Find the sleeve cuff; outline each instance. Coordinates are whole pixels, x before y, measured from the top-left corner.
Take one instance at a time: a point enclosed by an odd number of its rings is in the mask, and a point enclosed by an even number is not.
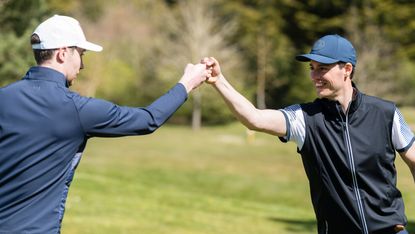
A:
[[[285,111],[281,110],[281,111],[283,114],[286,121],[286,130],[287,128],[286,133],[287,133],[286,136],[280,137],[278,137],[281,142],[286,143],[288,142],[290,138],[291,132],[289,121],[287,114],[286,115]]]
[[[401,149],[397,149],[397,152],[402,153],[402,152],[406,152],[408,149],[409,151],[409,149],[413,144],[415,140],[415,137],[413,137],[409,144],[405,147]]]

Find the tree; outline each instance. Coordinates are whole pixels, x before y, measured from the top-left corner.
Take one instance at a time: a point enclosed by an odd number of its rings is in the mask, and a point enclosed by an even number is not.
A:
[[[102,44],[105,49],[100,53],[87,53],[85,64],[88,68],[81,73],[79,81],[76,85],[75,89],[85,95],[98,97],[107,99],[122,105],[147,105],[165,91],[171,83],[171,81],[161,79],[157,73],[159,62],[160,39],[158,33],[158,26],[163,20],[163,12],[168,10],[161,1],[141,0],[131,1],[121,0],[123,1],[109,2],[102,6],[101,12],[99,18],[90,20],[81,15],[84,28],[88,38]]]
[[[355,73],[355,78],[359,88],[368,94],[385,97],[396,84],[394,79],[389,79],[393,77],[394,69],[390,69],[395,66],[396,64],[390,67],[386,64],[394,64],[394,57],[392,44],[387,41],[385,36],[381,27],[375,23],[372,17],[373,9],[369,6],[359,9],[351,7],[349,17],[350,15],[349,23],[346,28],[349,38],[353,43],[358,55],[358,61]]]
[[[291,39],[296,41],[298,48],[306,48],[317,38],[325,34],[331,34],[338,33],[350,39],[356,48],[358,57],[355,77],[355,81],[363,92],[393,100],[399,103],[408,103],[410,95],[414,101],[415,96],[410,92],[405,92],[408,88],[408,84],[414,84],[414,78],[409,75],[414,69],[411,65],[415,54],[415,20],[413,16],[415,12],[415,2],[408,0],[397,1],[389,0],[375,0],[333,1],[320,0],[316,1],[294,1],[283,14],[290,26],[285,32]]]
[[[291,27],[285,17],[285,11],[293,1],[279,1],[275,0],[265,1],[250,1],[238,0],[223,3],[223,11],[222,13],[224,18],[233,17],[237,18],[239,22],[239,26],[237,31],[232,39],[232,43],[238,46],[239,50],[243,53],[243,58],[247,61],[248,75],[255,79],[247,79],[249,87],[254,89],[256,106],[261,109],[270,107],[274,108],[278,108],[293,101],[304,100],[312,94],[307,81],[303,76],[303,69],[298,69],[299,64],[294,61],[294,57],[296,53],[292,38],[289,38],[285,32],[286,28]]]
[[[173,65],[175,68],[180,67],[189,62],[197,63],[202,58],[206,56],[215,56],[221,61],[227,61],[223,63],[223,69],[228,73],[240,78],[243,73],[244,68],[243,61],[239,56],[235,48],[231,46],[227,43],[227,39],[234,32],[235,22],[229,19],[227,22],[222,21],[214,11],[214,5],[217,1],[210,1],[197,0],[193,1],[180,1],[174,6],[175,11],[168,20],[168,25],[166,38],[168,38],[165,48],[166,55],[163,63]],[[202,110],[204,105],[210,109],[217,109],[214,113],[218,114],[222,112],[218,107],[214,108],[211,104],[218,98],[213,98],[207,103],[202,102],[204,96],[210,95],[202,87],[192,93],[192,128],[196,130],[201,127],[203,115]],[[213,113],[208,113],[211,117]],[[237,84],[241,82],[234,82]]]
[[[0,3],[0,24],[2,25],[0,28],[0,78],[1,76],[0,87],[21,78],[29,67],[35,63],[32,54],[30,46],[30,36],[33,31],[35,26],[43,15],[47,12],[46,6],[46,2],[41,0],[33,1],[16,0],[14,1],[8,1]]]
[[[35,61],[33,57],[32,50],[30,44],[30,37],[36,27],[45,17],[49,17],[52,11],[55,13],[60,12],[65,13],[64,9],[71,10],[71,4],[67,1],[39,0],[10,0],[8,1],[0,1],[0,42],[1,40],[0,49],[0,86],[5,85],[22,77],[29,67],[35,65]]]
[[[411,50],[403,52],[404,48],[411,48],[410,43],[402,41],[394,41],[397,36],[395,33],[396,27],[398,21],[395,21],[395,27],[391,27],[389,23],[393,22],[392,18],[398,18],[406,23],[409,19],[404,16],[397,16],[393,14],[397,8],[401,10],[399,14],[407,15],[408,11],[414,11],[403,7],[408,4],[397,3],[390,1],[364,1],[353,5],[350,9],[348,14],[346,31],[357,50],[358,60],[355,77],[359,88],[369,94],[392,100],[398,103],[408,103],[411,92],[403,92],[409,84],[415,81],[407,75],[414,69],[410,67]],[[407,44],[407,47],[403,43]]]

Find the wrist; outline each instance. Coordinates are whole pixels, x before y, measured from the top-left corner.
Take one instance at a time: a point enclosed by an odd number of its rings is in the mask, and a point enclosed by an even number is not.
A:
[[[213,85],[217,84],[218,80],[220,79],[224,79],[224,76],[221,74],[218,75],[214,77],[212,77],[205,81],[208,82],[206,83]]]
[[[182,85],[186,92],[187,93],[189,94],[191,92],[192,88],[188,83],[181,81],[177,82]]]

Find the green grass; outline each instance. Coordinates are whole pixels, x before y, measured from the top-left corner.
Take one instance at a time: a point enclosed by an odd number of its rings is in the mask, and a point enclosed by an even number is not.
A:
[[[310,200],[308,184],[300,158],[293,143],[281,144],[277,138],[257,132],[253,141],[248,140],[245,128],[237,123],[228,126],[204,128],[196,132],[184,127],[164,126],[153,135],[111,139],[92,139],[89,143],[76,173],[68,198],[62,233],[93,233],[196,234],[235,234],[316,233],[315,219]],[[398,183],[404,195],[408,217],[413,229],[415,216],[415,186],[408,169],[399,158],[397,162],[399,179]]]

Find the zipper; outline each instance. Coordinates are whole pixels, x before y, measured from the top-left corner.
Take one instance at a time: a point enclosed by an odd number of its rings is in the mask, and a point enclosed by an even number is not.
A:
[[[351,143],[349,130],[348,125],[349,120],[348,115],[351,102],[350,102],[345,114],[345,121],[343,118],[342,114],[339,109],[338,109],[342,122],[345,124],[344,129],[347,151],[348,160],[350,165],[350,170],[352,177],[354,194],[356,198],[359,215],[361,223],[362,224],[363,234],[369,234],[366,220],[364,211],[361,197],[357,180],[355,165],[354,161],[354,157]]]
[[[326,229],[325,234],[328,234],[329,229],[328,228],[328,222],[329,221],[325,220],[325,231]]]

